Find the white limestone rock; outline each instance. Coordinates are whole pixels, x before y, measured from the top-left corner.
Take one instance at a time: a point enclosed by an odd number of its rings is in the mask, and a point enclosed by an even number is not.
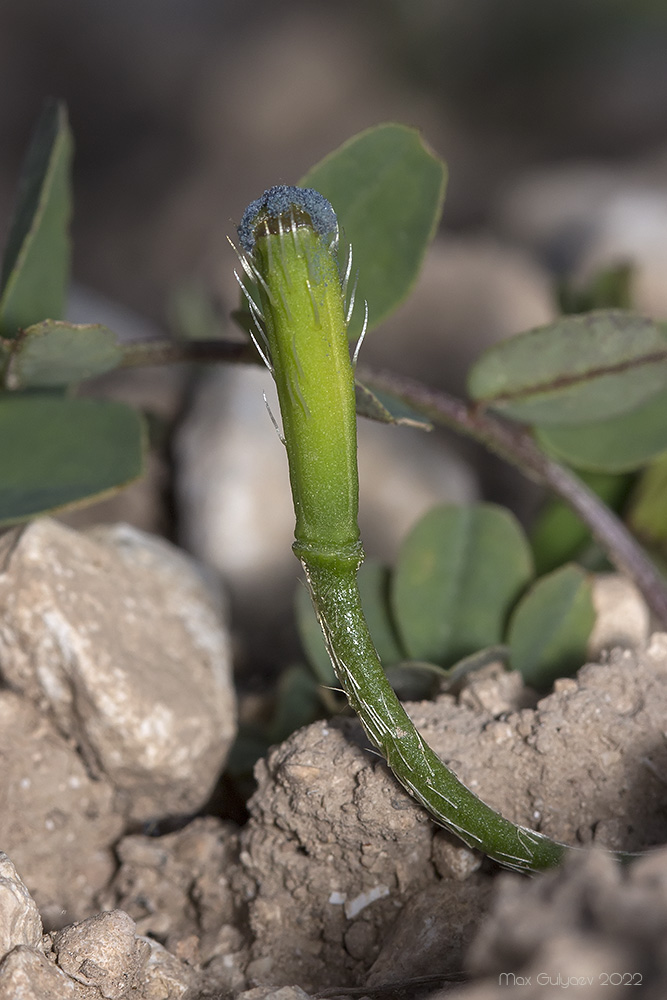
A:
[[[76,742],[91,772],[105,777],[117,789],[119,810],[138,820],[196,811],[207,798],[226,757],[235,729],[235,711],[228,637],[217,602],[194,563],[168,543],[123,525],[93,529],[87,536],[46,518],[0,538],[0,665],[3,681],[52,714],[62,734]]]
[[[40,947],[42,937],[42,924],[38,909],[27,888],[10,859],[4,852],[0,852],[0,959],[17,946]]]

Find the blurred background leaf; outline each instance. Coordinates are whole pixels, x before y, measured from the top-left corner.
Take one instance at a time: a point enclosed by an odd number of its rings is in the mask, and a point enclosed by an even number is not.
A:
[[[19,330],[46,318],[60,319],[64,312],[70,265],[69,225],[71,214],[71,181],[72,139],[64,103],[51,101],[46,106],[39,120],[23,166],[16,205],[3,260],[0,301],[0,336],[15,337]]]
[[[122,361],[123,351],[114,333],[100,324],[78,325],[48,319],[24,329],[19,337],[8,344],[8,362],[4,377],[6,387],[12,389],[64,387],[103,373],[117,367]]]
[[[581,316],[566,316],[546,326],[511,337],[485,351],[469,370],[468,391],[474,400],[516,420],[539,425],[573,425],[602,420],[631,412],[667,388],[667,333],[662,325],[633,313],[616,310],[600,310]]]
[[[114,401],[66,398],[53,393],[0,393],[0,525],[13,524],[37,515],[82,505],[118,490],[142,474],[145,448],[145,433],[143,419],[135,410]]]
[[[629,412],[604,420],[598,420],[573,426],[544,426],[536,429],[536,439],[545,450],[577,468],[597,472],[620,473],[638,469],[667,449],[667,390],[663,390]]]
[[[518,522],[507,510],[487,504],[465,506],[443,505],[430,510],[412,530],[401,546],[392,580],[392,608],[401,641],[410,658],[448,666],[479,650],[502,642],[505,623],[511,607],[534,574],[529,544]]]
[[[356,303],[349,334],[358,337],[363,321],[365,300],[369,307],[369,328],[375,327],[405,299],[415,282],[427,248],[434,235],[441,216],[446,184],[446,166],[427,146],[417,130],[398,124],[389,123],[374,127],[353,137],[307,172],[299,184],[319,190],[333,204],[341,229],[340,261],[344,267],[348,244],[353,248],[351,288],[358,271]]]
[[[579,567],[569,564],[538,580],[521,600],[513,612],[508,628],[507,641],[510,651],[510,665],[521,673],[526,683],[544,691],[558,678],[572,674],[586,662],[586,645],[595,620],[590,576]]]
[[[590,531],[570,508],[561,500],[550,498],[545,503],[531,527],[530,539],[537,576],[547,573],[585,553],[587,558],[592,539]],[[634,477],[597,473],[580,472],[580,478],[591,489],[613,510],[619,513],[630,489]]]
[[[658,551],[663,559],[667,558],[667,455],[663,455],[646,468],[640,476],[630,499],[626,516],[629,527],[647,546]]]

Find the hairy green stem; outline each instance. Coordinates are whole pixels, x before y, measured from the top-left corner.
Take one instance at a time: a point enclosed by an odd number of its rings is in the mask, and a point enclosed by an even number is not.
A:
[[[433,751],[415,727],[388,682],[372,640],[363,612],[356,580],[356,564],[342,565],[339,559],[326,562],[302,558],[302,563],[315,609],[336,674],[352,707],[356,712],[370,740],[381,751],[393,773],[406,790],[425,807],[434,819],[469,846],[480,850],[504,866],[521,871],[538,871],[558,864],[566,851],[566,847],[536,832],[514,824],[489,807],[464,785]]]
[[[336,232],[332,228],[333,210],[318,193],[291,188],[274,188],[248,208],[238,232],[247,257],[241,259],[245,274],[255,285],[250,307],[257,320],[257,332],[276,381],[296,517],[294,552],[300,559],[336,675],[371,741],[379,748],[399,782],[447,829],[507,867],[531,872],[558,864],[567,848],[533,831],[514,824],[490,808],[471,792],[426,744],[398,700],[385,675],[363,615],[357,584],[357,572],[363,558],[357,522],[358,491],[354,375],[349,353],[344,297],[335,259]]]

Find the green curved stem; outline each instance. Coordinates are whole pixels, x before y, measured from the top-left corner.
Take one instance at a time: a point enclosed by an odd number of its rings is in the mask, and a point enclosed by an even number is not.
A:
[[[395,776],[407,791],[424,806],[435,820],[471,847],[479,849],[504,866],[521,871],[538,871],[558,864],[568,848],[532,830],[513,824],[488,806],[463,784],[432,750],[415,727],[388,682],[375,648],[362,610],[354,565],[342,565],[340,560],[317,561],[301,558],[312,599],[334,669],[351,705],[356,712],[369,738],[382,753]]]
[[[324,235],[310,214],[320,210],[311,192],[280,188],[271,190],[248,209],[238,233],[249,256],[241,259],[247,276],[253,279],[259,335],[265,342],[278,393],[296,517],[294,550],[301,562],[334,669],[370,740],[379,748],[400,784],[444,827],[507,867],[533,872],[557,864],[568,848],[502,817],[471,792],[435,754],[415,728],[387,680],[364,618],[357,585],[357,572],[363,558],[357,522],[358,491],[354,378],[347,340],[344,299],[330,236]]]

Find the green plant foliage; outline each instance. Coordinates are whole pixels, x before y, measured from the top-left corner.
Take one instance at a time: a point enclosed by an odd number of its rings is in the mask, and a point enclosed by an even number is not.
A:
[[[112,331],[101,325],[77,325],[47,319],[24,330],[17,339],[7,341],[7,363],[4,376],[5,387],[12,389],[63,387],[103,373],[118,366],[123,358],[123,351]]]
[[[564,314],[574,314],[587,312],[598,309],[631,309],[633,305],[633,291],[634,267],[628,263],[619,263],[603,269],[593,274],[585,285],[576,284],[566,281],[561,282],[557,289],[557,299],[560,312]]]
[[[549,499],[543,507],[530,532],[530,538],[537,575],[550,572],[563,564],[576,558],[591,542],[591,532],[574,512],[561,500]],[[627,495],[630,485],[631,477],[606,474],[582,473],[580,478],[591,489],[612,509],[618,510]]]
[[[663,455],[643,472],[632,495],[627,514],[627,520],[630,527],[646,544],[660,552],[663,557],[667,556],[667,455]]]
[[[580,316],[563,317],[552,324],[509,338],[486,351],[469,371],[468,388],[472,398],[514,419],[538,425],[577,425],[629,413],[667,388],[667,332],[663,326],[635,314],[618,310],[603,310]]]
[[[548,426],[537,428],[536,439],[543,448],[576,468],[599,472],[622,473],[640,468],[667,449],[667,390],[663,390],[632,411],[609,419],[580,424],[576,426]]]
[[[70,244],[68,230],[71,212],[70,174],[72,154],[72,141],[64,104],[52,102],[47,105],[39,121],[24,164],[16,207],[3,260],[0,301],[0,336],[15,337],[20,329],[30,326],[46,318],[59,319],[63,315],[70,265]]]
[[[324,685],[336,687],[338,682],[329,657],[318,621],[308,592],[304,586],[300,585],[296,588],[295,599],[295,616],[298,633],[305,654],[319,682]]]
[[[3,443],[0,455],[0,526],[23,521],[37,515],[79,505],[111,494],[141,475],[143,470],[145,432],[141,416],[135,411],[117,402],[99,400],[68,398],[48,393],[2,393],[0,397],[0,438]]]
[[[428,512],[411,531],[400,550],[392,585],[392,608],[401,640],[409,658],[434,662],[447,666],[483,648],[501,643],[505,622],[511,607],[532,577],[532,560],[528,543],[517,521],[508,511],[490,504],[465,506],[443,505]]]
[[[318,683],[311,673],[302,665],[292,665],[282,673],[276,694],[274,711],[267,732],[267,741],[269,745],[281,742],[298,729],[311,723],[322,715],[322,706]]]
[[[381,392],[370,389],[355,379],[356,409],[357,415],[365,417],[379,422],[410,426],[423,430],[432,430],[432,424],[422,415],[418,413],[402,401],[388,392]]]
[[[511,666],[520,672],[527,683],[541,690],[548,688],[556,678],[571,674],[585,663],[587,641],[595,621],[595,614],[592,598],[592,586],[589,576],[578,566],[569,564],[538,580],[517,605],[510,620],[507,637]]]
[[[395,625],[391,616],[389,595],[390,591],[390,569],[377,562],[368,560],[359,568],[358,583],[362,606],[379,656],[385,668],[403,660],[405,655],[400,645]]]
[[[359,275],[355,309],[349,332],[351,336],[358,336],[363,320],[365,299],[369,306],[369,328],[375,327],[403,301],[415,283],[427,247],[434,235],[441,215],[446,183],[446,166],[425,144],[418,131],[399,124],[389,123],[371,128],[352,138],[311,169],[299,182],[301,186],[316,188],[330,201],[336,212],[342,232],[340,256],[344,263],[347,243],[353,246],[353,272]]]

